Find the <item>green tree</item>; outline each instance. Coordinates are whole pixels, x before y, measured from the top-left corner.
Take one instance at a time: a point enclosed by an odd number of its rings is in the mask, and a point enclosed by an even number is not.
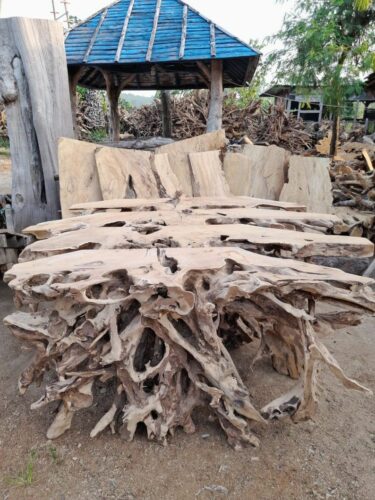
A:
[[[265,84],[268,65],[267,61],[261,58],[252,80],[244,87],[236,88],[232,89],[227,92],[227,98],[236,103],[239,107],[244,108],[248,106],[252,101],[259,98],[260,91],[261,91]],[[248,44],[258,51],[262,52],[264,46],[260,41],[251,39]]]
[[[292,12],[286,15],[281,31],[272,38],[275,43],[282,44],[282,48],[270,55],[269,62],[275,66],[276,81],[285,81],[286,74],[290,83],[302,87],[313,85],[322,89],[325,104],[332,107],[333,121],[331,154],[335,153],[340,115],[348,95],[365,73],[375,67],[374,47],[375,43],[375,13],[373,0],[298,0]]]

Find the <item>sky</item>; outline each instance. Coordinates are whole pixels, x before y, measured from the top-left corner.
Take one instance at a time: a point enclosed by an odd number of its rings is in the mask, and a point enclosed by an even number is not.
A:
[[[278,31],[282,24],[283,18],[285,13],[293,2],[291,0],[281,5],[275,0],[222,0],[187,0],[187,3],[233,34],[246,41],[253,39],[262,39]],[[20,16],[42,18],[52,18],[52,0],[0,0],[2,6],[1,17]],[[111,0],[68,0],[68,8],[70,13],[82,20],[109,4]],[[57,11],[63,13],[63,6],[61,0],[54,0]]]
[[[289,0],[281,4],[274,0],[186,0],[187,3],[234,35],[247,42],[251,39],[262,40],[266,37],[275,33],[280,29],[285,14],[294,2]],[[52,0],[0,0],[2,8],[0,13],[1,17],[20,16],[42,18],[52,18]],[[83,20],[98,10],[110,4],[112,0],[69,0],[69,13]],[[61,0],[54,0],[57,12],[63,13],[64,9]],[[262,52],[266,53],[272,50],[272,46],[266,46]]]

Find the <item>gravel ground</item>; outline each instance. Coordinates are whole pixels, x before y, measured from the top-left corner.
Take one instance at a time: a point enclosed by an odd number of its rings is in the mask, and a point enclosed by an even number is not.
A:
[[[38,398],[41,392],[40,388],[33,388],[22,397],[17,394],[17,377],[31,355],[22,350],[0,321],[0,458],[0,498],[9,499],[166,499],[209,499],[216,498],[245,499],[352,499],[373,500],[375,487],[375,399],[343,389],[325,369],[321,388],[321,405],[315,422],[296,425],[286,421],[255,429],[262,442],[260,449],[248,448],[235,452],[229,447],[222,432],[214,422],[210,422],[204,410],[196,413],[197,433],[191,437],[179,432],[170,439],[167,448],[148,441],[140,431],[133,443],[127,443],[107,432],[92,441],[89,436],[90,429],[106,409],[105,402],[75,416],[72,430],[54,442],[47,441],[45,433],[55,410],[53,405],[37,411],[30,411],[30,404]],[[373,318],[365,320],[362,326],[341,331],[325,342],[348,374],[375,391],[375,322]],[[290,385],[290,380],[274,373],[267,363],[261,364],[253,374],[248,369],[248,360],[255,350],[250,347],[236,351],[236,361],[257,405],[264,403]],[[0,281],[0,320],[13,310],[11,293]]]

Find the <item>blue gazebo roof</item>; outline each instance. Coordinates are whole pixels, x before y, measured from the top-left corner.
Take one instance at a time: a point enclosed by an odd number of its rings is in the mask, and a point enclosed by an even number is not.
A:
[[[245,43],[223,29],[180,0],[118,0],[78,25],[69,32],[65,41],[68,66],[72,68],[79,66],[87,66],[88,70],[80,83],[97,88],[105,88],[104,80],[95,68],[102,67],[118,73],[127,74],[137,73],[138,77],[128,84],[127,88],[159,89],[164,88],[201,88],[206,86],[203,68],[197,69],[197,61],[206,63],[213,59],[221,59],[224,63],[224,85],[228,87],[240,86],[251,80],[259,59],[260,54]]]

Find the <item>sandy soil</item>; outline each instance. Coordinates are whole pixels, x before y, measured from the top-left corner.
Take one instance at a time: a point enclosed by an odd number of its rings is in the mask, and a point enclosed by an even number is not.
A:
[[[293,424],[287,421],[255,429],[262,442],[259,449],[249,448],[236,452],[230,448],[217,425],[209,421],[204,411],[196,414],[197,433],[190,437],[179,431],[170,441],[168,448],[149,442],[140,432],[133,443],[127,443],[107,432],[92,441],[89,437],[89,430],[106,408],[94,407],[76,416],[72,430],[53,443],[47,441],[45,433],[54,411],[52,406],[33,412],[28,408],[38,397],[41,389],[35,388],[22,397],[17,394],[17,377],[31,353],[21,351],[17,342],[0,323],[0,484],[0,499],[17,499],[194,499],[226,498],[237,499],[354,499],[369,500],[374,498],[375,482],[375,399],[355,392],[347,392],[325,371],[322,385],[320,410],[315,423]],[[374,390],[375,386],[375,320],[367,319],[361,327],[344,330],[325,342],[349,374]],[[290,384],[289,380],[274,373],[266,363],[252,373],[248,369],[250,348],[243,348],[236,353],[242,374],[252,393],[255,403],[259,405],[269,400]],[[0,282],[0,320],[13,310],[10,291]],[[17,486],[29,464],[28,485]]]

